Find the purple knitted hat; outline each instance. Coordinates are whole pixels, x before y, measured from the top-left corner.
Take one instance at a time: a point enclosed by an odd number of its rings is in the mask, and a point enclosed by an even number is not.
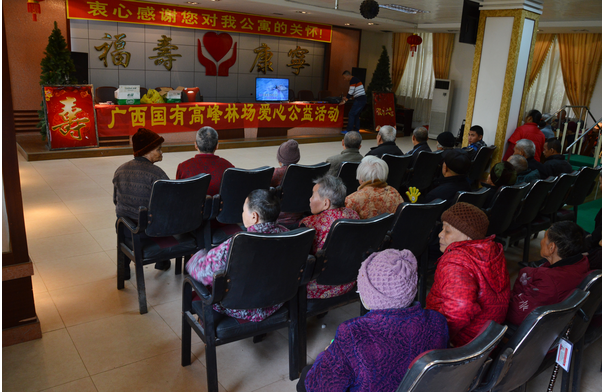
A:
[[[370,309],[380,309],[403,308],[411,304],[416,294],[417,288],[417,260],[410,250],[388,249],[372,254],[363,262],[358,274],[357,287],[364,305]]]
[[[277,152],[277,156],[278,162],[281,162],[285,166],[297,163],[300,159],[300,154],[298,142],[293,139],[289,139],[289,140],[281,144]]]

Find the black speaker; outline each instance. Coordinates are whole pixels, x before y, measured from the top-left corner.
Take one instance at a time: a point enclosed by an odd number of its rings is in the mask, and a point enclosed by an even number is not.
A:
[[[472,1],[468,0],[464,0],[461,23],[459,42],[471,44],[475,45],[476,43],[478,32],[480,10],[479,9],[479,3]]]
[[[353,76],[357,77],[362,83],[363,84],[365,85],[366,77],[366,72],[367,72],[366,68],[361,68],[353,67],[351,72]]]
[[[77,80],[77,84],[88,84],[88,53],[76,52],[70,52],[73,61],[75,66],[75,73],[71,76],[74,76]]]

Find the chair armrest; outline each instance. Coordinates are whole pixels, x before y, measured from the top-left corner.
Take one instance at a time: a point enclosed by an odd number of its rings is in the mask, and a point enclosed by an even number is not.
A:
[[[510,365],[512,361],[508,359],[513,355],[513,349],[507,347],[494,362],[489,371],[486,381],[471,391],[476,392],[484,392],[491,391],[505,376],[509,369]]]
[[[321,249],[317,251],[315,256],[315,260],[313,264],[311,280],[316,280],[319,275],[321,271],[324,264],[323,260],[325,254],[325,250]]]
[[[211,220],[216,219],[216,218],[220,211],[220,205],[221,197],[218,193],[218,195],[214,195],[212,198],[210,209],[209,219]]]
[[[206,194],[205,201],[205,202],[203,210],[203,221],[207,221],[211,219],[211,217],[213,206],[213,196],[207,195]]]
[[[213,304],[213,296],[207,287],[190,276],[185,277],[185,282],[189,283],[205,304]]]
[[[135,225],[131,219],[127,217],[119,217],[117,222],[117,226],[122,225],[133,234],[138,234],[145,231],[148,221],[148,209],[145,207],[139,207],[139,216],[138,225]],[[118,233],[120,232],[118,229]]]
[[[312,255],[308,255],[306,263],[304,268],[303,268],[300,280],[300,285],[304,285],[308,283],[312,278],[312,277],[314,270],[316,259],[316,257]]]

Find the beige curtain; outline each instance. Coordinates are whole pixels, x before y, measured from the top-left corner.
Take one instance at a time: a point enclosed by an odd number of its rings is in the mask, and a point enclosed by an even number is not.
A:
[[[571,104],[575,106],[589,106],[596,83],[602,61],[602,34],[586,33],[588,34],[558,34],[560,57],[562,71],[566,93]]]
[[[530,73],[528,87],[531,87],[536,78],[540,71],[546,59],[552,44],[554,38],[554,34],[538,34],[536,40],[532,62],[531,72]]]
[[[397,91],[404,72],[409,54],[410,48],[409,44],[407,42],[407,38],[413,34],[409,33],[394,33],[393,38],[393,50],[392,71],[393,91]]]
[[[433,33],[433,67],[436,80],[437,79],[448,79],[455,38],[455,34],[447,33]]]

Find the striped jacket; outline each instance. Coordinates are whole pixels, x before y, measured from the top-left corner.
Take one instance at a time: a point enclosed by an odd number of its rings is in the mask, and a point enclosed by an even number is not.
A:
[[[356,77],[352,77],[351,81],[350,79],[350,84],[349,91],[347,95],[347,99],[356,98],[361,96],[365,96],[365,92],[364,87],[361,81]]]

